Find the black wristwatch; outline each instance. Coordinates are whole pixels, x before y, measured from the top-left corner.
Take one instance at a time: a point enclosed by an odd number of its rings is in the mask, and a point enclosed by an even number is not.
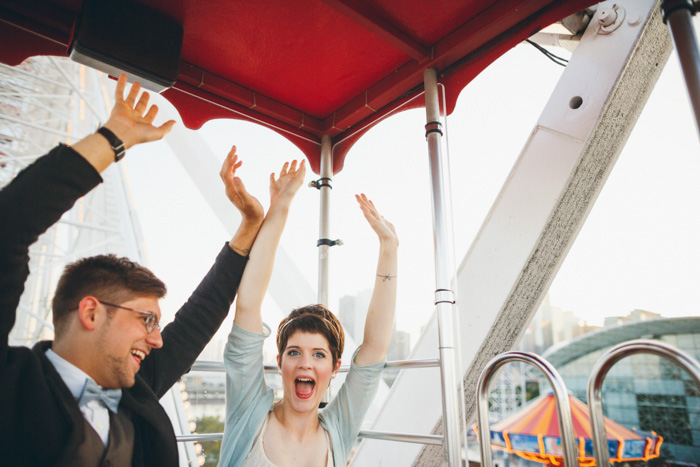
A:
[[[124,143],[110,130],[104,127],[100,127],[97,132],[106,138],[115,154],[115,162],[119,162],[124,156],[126,151]]]

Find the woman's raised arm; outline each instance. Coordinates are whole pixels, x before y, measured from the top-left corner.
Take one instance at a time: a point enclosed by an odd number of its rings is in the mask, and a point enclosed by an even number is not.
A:
[[[355,358],[355,363],[360,366],[372,365],[381,361],[385,358],[390,345],[397,291],[397,253],[399,242],[393,225],[381,216],[372,202],[362,193],[355,196],[366,219],[379,238],[379,254],[374,287],[365,323],[364,336],[362,345]]]
[[[240,328],[257,333],[263,333],[263,325],[261,313],[261,306],[270,281],[276,253],[282,232],[286,223],[291,202],[303,182],[305,171],[305,163],[304,159],[298,166],[296,160],[291,163],[285,163],[276,180],[274,172],[270,176],[270,193],[271,197],[270,206],[250,252],[249,260],[244,271],[238,291],[234,321]]]

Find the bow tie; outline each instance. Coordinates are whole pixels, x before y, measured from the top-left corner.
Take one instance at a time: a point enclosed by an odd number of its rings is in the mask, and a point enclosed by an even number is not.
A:
[[[122,394],[122,389],[105,389],[100,386],[91,379],[87,379],[86,384],[78,401],[78,406],[83,406],[93,400],[100,399],[109,410],[116,414]]]

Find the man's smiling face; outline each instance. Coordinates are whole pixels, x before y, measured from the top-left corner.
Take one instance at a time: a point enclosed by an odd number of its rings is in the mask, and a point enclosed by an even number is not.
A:
[[[93,358],[101,361],[97,374],[92,375],[96,382],[106,388],[127,388],[134,385],[136,373],[140,370],[142,360],[154,349],[162,347],[163,343],[159,328],[156,326],[150,334],[146,327],[146,315],[134,311],[102,304],[98,305],[104,307],[107,312],[107,319],[99,331],[99,336]],[[138,297],[119,304],[121,306],[137,310],[154,312],[160,321],[160,310],[157,299],[152,297]]]

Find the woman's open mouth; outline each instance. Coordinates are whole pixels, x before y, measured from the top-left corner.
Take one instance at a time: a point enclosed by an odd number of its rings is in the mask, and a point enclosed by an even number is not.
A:
[[[315,386],[315,382],[312,378],[306,377],[299,377],[295,379],[295,388],[296,396],[301,399],[306,399],[310,398],[313,394]]]

